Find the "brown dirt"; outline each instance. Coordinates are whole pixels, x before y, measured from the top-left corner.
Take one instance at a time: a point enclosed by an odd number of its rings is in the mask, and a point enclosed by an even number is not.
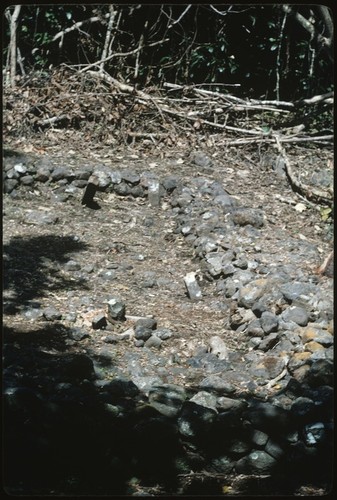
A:
[[[54,203],[41,193],[39,184],[25,189],[25,196],[15,199],[4,195],[3,242],[5,247],[16,238],[24,240],[45,236],[77,239],[83,248],[66,249],[59,261],[55,249],[35,249],[44,257],[38,260],[39,269],[28,269],[30,276],[22,279],[21,293],[30,287],[36,291],[30,298],[40,303],[42,308],[53,305],[64,315],[69,312],[71,302],[77,313],[76,323],[61,322],[67,327],[80,326],[90,334],[89,338],[68,347],[78,353],[104,346],[103,337],[112,331],[94,331],[91,327],[91,320],[99,311],[106,312],[106,299],[110,296],[119,295],[126,302],[128,315],[141,316],[153,315],[158,321],[158,326],[171,328],[175,336],[162,344],[161,354],[169,356],[178,353],[185,360],[200,344],[206,344],[211,335],[224,334],[224,324],[228,310],[219,308],[219,300],[214,283],[202,280],[203,301],[192,303],[186,295],[183,279],[187,272],[199,270],[200,262],[193,256],[193,248],[185,242],[183,236],[174,233],[175,221],[170,215],[169,199],[164,199],[160,209],[152,208],[145,199],[118,196],[114,194],[99,193],[95,196],[101,207],[100,211],[81,206],[80,196],[63,203]],[[200,171],[189,162],[190,150],[157,149],[127,148],[112,151],[110,146],[86,144],[78,135],[79,142],[71,141],[66,137],[54,142],[36,139],[33,145],[24,146],[23,141],[4,145],[13,150],[30,150],[29,154],[54,158],[61,164],[74,168],[89,164],[105,163],[113,168],[127,168],[139,172],[152,170],[159,178],[174,174],[186,181],[195,176],[210,177],[220,181],[225,189],[243,206],[263,208],[267,225],[261,230],[260,259],[267,265],[286,259],[286,251],[290,239],[303,239],[317,248],[317,258],[311,257],[298,264],[304,272],[312,274],[331,247],[331,224],[323,221],[318,207],[306,201],[293,192],[287,180],[278,178],[270,167],[277,154],[272,151],[257,151],[254,147],[202,150],[215,161],[216,167],[211,174]],[[332,166],[332,152],[327,148],[293,146],[288,153],[297,164],[297,173],[310,181],[312,173]],[[18,331],[30,331],[46,324],[40,320],[30,323],[18,309],[16,314],[4,314],[4,323]],[[25,217],[29,211],[36,209],[49,211],[59,217],[58,224],[38,226],[25,223]],[[83,266],[91,264],[95,267],[83,283],[75,277],[77,273],[63,271],[62,263],[73,258]],[[227,330],[225,336],[228,347],[234,350],[246,350],[246,340],[242,334]],[[163,283],[160,287],[146,288],[140,286],[143,274],[153,270]],[[99,273],[109,268],[116,271],[116,280],[103,280]],[[132,341],[121,341],[115,347],[117,356],[126,349],[132,349]],[[128,321],[122,325],[109,327],[119,333],[126,330],[133,322]],[[21,272],[28,265],[21,252]],[[12,291],[7,289],[3,299],[10,299]],[[295,209],[299,202],[306,208],[302,212]],[[89,303],[81,304],[82,296],[89,296]],[[254,256],[254,250],[246,248],[248,255]]]

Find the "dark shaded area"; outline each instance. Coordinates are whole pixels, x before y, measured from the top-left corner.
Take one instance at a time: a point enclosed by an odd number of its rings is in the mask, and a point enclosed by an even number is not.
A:
[[[16,314],[21,306],[28,305],[30,301],[45,296],[47,290],[56,291],[62,289],[86,288],[85,281],[80,279],[69,279],[60,273],[60,265],[67,262],[70,258],[70,254],[86,250],[88,246],[83,242],[78,241],[70,236],[43,235],[29,238],[18,236],[13,237],[8,244],[3,246],[3,289],[12,291],[13,297],[7,298],[5,302],[5,313],[10,314]]]
[[[331,432],[316,446],[304,446],[301,441],[288,442],[288,437],[296,430],[301,431],[306,423],[330,420],[332,411],[331,396],[332,391],[319,384],[332,383],[332,375],[322,363],[316,366],[313,373],[301,384],[292,382],[284,392],[311,397],[317,392],[317,400],[323,401],[325,391],[325,404],[316,408],[312,414],[292,414],[273,405],[255,398],[242,399],[242,408],[216,413],[212,410],[187,401],[177,417],[165,417],[148,404],[147,399],[131,381],[119,379],[108,380],[98,377],[95,364],[87,354],[71,352],[67,342],[73,331],[56,322],[21,331],[8,327],[4,328],[4,481],[6,491],[13,495],[123,495],[145,493],[151,491],[163,494],[206,495],[221,495],[226,485],[232,485],[232,490],[243,495],[291,495],[305,484],[324,489],[332,482],[332,447]],[[256,425],[268,433],[271,439],[277,441],[282,434],[286,437],[281,445],[286,452],[276,461],[274,471],[266,476],[250,475],[243,476],[232,470],[225,472],[217,468],[217,460],[252,433]],[[186,436],[180,432],[179,418],[191,423],[192,435]],[[326,375],[320,380],[311,376],[325,371]]]
[[[140,404],[141,396],[133,383],[97,384],[93,362],[87,355],[70,353],[66,341],[72,330],[56,324],[39,327],[35,330],[21,332],[5,327],[4,332],[4,485],[8,494],[93,494],[130,494],[127,483],[133,476],[142,477],[147,484],[162,482],[171,491],[177,475],[173,461],[181,448],[174,422],[164,418],[155,410]]]

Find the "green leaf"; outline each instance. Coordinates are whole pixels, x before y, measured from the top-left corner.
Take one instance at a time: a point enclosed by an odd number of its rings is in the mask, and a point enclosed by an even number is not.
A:
[[[324,221],[328,220],[328,219],[332,212],[332,209],[329,207],[321,207],[320,209],[321,219]]]

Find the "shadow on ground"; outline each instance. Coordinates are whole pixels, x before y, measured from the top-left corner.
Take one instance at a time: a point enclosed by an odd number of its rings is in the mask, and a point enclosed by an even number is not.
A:
[[[174,463],[179,447],[175,426],[157,412],[139,404],[139,390],[129,381],[106,385],[95,384],[97,380],[92,360],[84,354],[73,354],[68,351],[66,341],[70,330],[62,326],[53,324],[35,330],[20,332],[12,328],[4,328],[4,378],[5,386],[4,409],[4,483],[6,491],[11,494],[93,494],[127,494],[133,491],[130,482],[133,477],[141,477],[149,482],[160,481],[171,491],[176,482],[177,473]]]
[[[70,254],[86,250],[88,246],[84,242],[78,241],[69,236],[43,235],[29,238],[18,236],[12,238],[9,243],[3,246],[3,289],[8,292],[5,303],[5,313],[10,314],[16,314],[22,305],[28,305],[30,301],[43,297],[47,291],[63,289],[86,288],[85,281],[80,279],[69,278],[61,273],[61,266],[70,259]]]

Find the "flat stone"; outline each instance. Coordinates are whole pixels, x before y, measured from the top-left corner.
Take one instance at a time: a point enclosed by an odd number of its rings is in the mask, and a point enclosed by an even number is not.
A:
[[[309,326],[299,333],[301,334],[300,335],[303,343],[305,344],[312,341],[317,342],[324,346],[328,347],[334,343],[334,339],[333,335],[326,330],[322,330],[311,326]]]
[[[46,319],[48,321],[52,321],[59,320],[62,318],[62,314],[53,306],[46,307],[48,308],[43,309],[43,315]]]
[[[181,408],[183,403],[186,398],[186,394],[184,388],[173,384],[156,384],[151,387],[149,394],[149,404],[152,406],[162,414],[168,417],[173,417],[177,415]]]
[[[309,318],[308,312],[304,309],[300,307],[292,306],[291,306],[285,310],[282,314],[281,316],[284,321],[292,321],[301,326],[305,326],[308,324]]]
[[[27,214],[25,218],[25,222],[35,225],[49,225],[56,224],[59,220],[58,216],[55,215],[51,213],[38,211],[32,211]]]
[[[145,342],[144,347],[150,348],[153,347],[158,349],[161,347],[162,341],[161,339],[154,335],[151,335]]]
[[[138,184],[140,181],[140,177],[136,172],[126,169],[122,171],[121,172],[122,179],[131,184]]]
[[[70,172],[68,168],[64,167],[57,167],[50,173],[51,178],[54,182],[59,180],[67,178],[70,174]]]
[[[232,212],[232,219],[235,224],[241,226],[250,225],[256,228],[261,228],[264,224],[264,216],[262,211],[257,209],[245,208],[235,208]]]
[[[242,458],[237,461],[235,467],[236,471],[240,474],[270,474],[275,468],[277,464],[277,460],[263,450],[255,450],[248,455]]]
[[[239,289],[238,305],[247,308],[251,308],[256,301],[261,298],[261,297],[265,292],[266,288],[268,284],[268,280],[264,278],[261,278],[254,281]]]

